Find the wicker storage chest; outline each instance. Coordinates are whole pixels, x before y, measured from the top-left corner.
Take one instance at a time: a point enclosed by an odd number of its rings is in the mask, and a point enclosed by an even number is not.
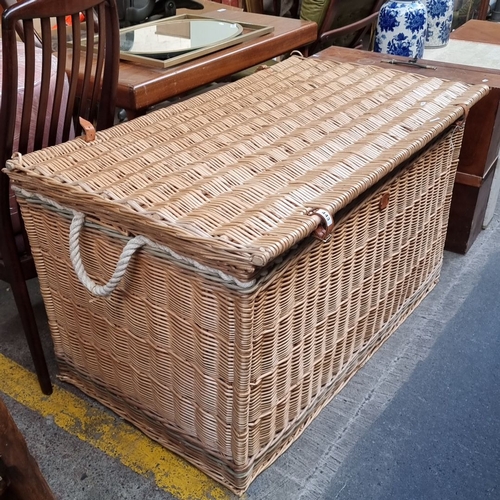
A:
[[[7,168],[21,206],[36,263],[61,375],[237,493],[243,492],[258,473],[275,460],[434,286],[439,276],[452,186],[461,140],[464,114],[488,89],[388,70],[294,57],[242,80],[97,134],[91,143],[80,139],[11,160]]]

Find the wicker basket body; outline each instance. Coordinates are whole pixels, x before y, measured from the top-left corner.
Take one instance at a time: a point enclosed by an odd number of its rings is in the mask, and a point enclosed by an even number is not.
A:
[[[247,118],[239,116],[233,97],[219,90],[182,105],[179,113],[193,114],[207,102],[230,99],[234,126],[250,128],[231,149],[235,154],[224,178],[203,173],[204,186],[193,177],[191,187],[182,187],[174,167],[160,183],[150,171],[145,185],[155,185],[155,189],[133,186],[135,173],[117,169],[122,173],[110,181],[110,190],[99,187],[92,174],[79,172],[81,155],[131,134],[130,143],[140,143],[148,126],[151,142],[134,158],[139,166],[162,150],[151,130],[159,122],[175,138],[176,114],[156,114],[103,134],[99,145],[88,145],[79,140],[12,163],[10,175],[17,190],[36,263],[62,378],[82,389],[237,493],[243,492],[259,472],[275,460],[434,286],[439,276],[452,188],[463,129],[454,124],[466,108],[485,92],[484,88],[469,89],[461,84],[450,98],[452,84],[446,84],[447,102],[423,121],[429,126],[404,143],[407,149],[392,161],[366,160],[321,192],[321,176],[336,169],[351,151],[335,151],[334,138],[342,138],[351,128],[320,134],[337,162],[308,177],[308,169],[285,182],[287,195],[267,194],[253,201],[253,187],[244,186],[254,162],[267,162],[259,155],[264,149]],[[107,296],[97,298],[81,284],[70,258],[70,226],[73,208],[89,215],[79,238],[83,267],[98,282],[112,275],[123,248],[132,235],[145,234],[160,246],[146,245],[134,253],[117,288]],[[236,95],[247,86],[272,87],[266,79],[279,75],[300,75],[304,87],[332,70],[341,82],[349,73],[343,65],[321,64],[310,61],[290,60],[271,72],[228,87]],[[321,128],[321,116],[315,125],[302,125],[292,141],[300,146],[282,159],[274,148],[274,164],[285,164],[278,178],[298,163],[308,165],[319,153],[305,157],[300,144],[302,137]],[[210,139],[200,142],[190,171],[207,167],[199,157],[224,156],[225,133],[216,128]],[[319,224],[313,209],[325,206],[335,219],[333,232],[324,242],[310,235]],[[288,200],[304,186],[315,193],[293,210],[277,215],[280,199]],[[210,238],[197,225],[201,210],[197,197],[205,195],[210,206],[205,212]],[[277,117],[281,106],[289,106],[297,86],[289,85],[271,111]],[[258,208],[263,229],[258,233],[255,212],[236,211],[238,203]],[[175,190],[175,194],[165,194],[154,214],[146,205],[161,191]],[[86,164],[102,161],[98,175],[107,168],[106,154],[93,154]],[[167,218],[191,199],[196,200],[173,222]],[[172,138],[170,156],[161,161],[163,166],[179,156]],[[121,189],[126,203],[115,209],[117,189]],[[252,151],[240,152],[252,136],[257,144]],[[276,181],[269,177],[259,180],[264,191]],[[410,88],[428,80],[410,75]],[[267,229],[267,218],[276,218],[274,230]],[[256,177],[273,167],[253,168]],[[355,151],[378,142],[371,138]],[[369,67],[369,75],[387,74]],[[391,78],[409,78],[389,71]],[[80,178],[67,180],[67,171]],[[356,115],[358,103],[348,108]],[[409,106],[418,112],[419,103]]]

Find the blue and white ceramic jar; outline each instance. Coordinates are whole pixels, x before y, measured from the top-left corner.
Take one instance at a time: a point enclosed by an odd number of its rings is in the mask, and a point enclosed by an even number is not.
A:
[[[427,13],[425,4],[418,0],[398,0],[396,1],[388,1],[381,8],[377,23],[375,42],[374,51],[388,54],[421,58],[424,50],[427,27]]]
[[[427,24],[428,26],[425,46],[429,48],[441,47],[446,45],[449,41],[453,20],[454,0],[426,0],[427,16]]]

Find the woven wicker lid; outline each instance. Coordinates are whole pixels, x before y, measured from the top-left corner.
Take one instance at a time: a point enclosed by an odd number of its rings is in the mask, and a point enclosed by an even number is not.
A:
[[[258,270],[311,234],[324,219],[312,215],[320,208],[332,216],[402,162],[416,153],[461,117],[468,108],[488,92],[487,86],[474,86],[374,67],[292,57],[281,63],[243,79],[99,133],[95,141],[87,143],[81,138],[7,162],[13,184],[51,199],[65,207],[84,212],[88,216],[133,235],[141,234],[203,264],[243,279],[250,279]]]

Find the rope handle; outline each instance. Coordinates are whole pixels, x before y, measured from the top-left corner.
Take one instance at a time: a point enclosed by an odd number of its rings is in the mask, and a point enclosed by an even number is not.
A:
[[[148,244],[148,239],[142,236],[137,236],[129,240],[123,249],[115,268],[113,275],[107,283],[103,285],[99,285],[90,278],[85,269],[81,258],[80,245],[80,235],[85,222],[85,217],[83,213],[75,212],[70,227],[69,239],[70,257],[74,270],[80,282],[93,294],[100,297],[107,297],[116,289],[127,269],[130,260],[137,250]]]
[[[81,232],[85,223],[85,216],[82,212],[73,211],[73,218],[70,225],[69,238],[69,244],[70,258],[75,272],[82,285],[90,292],[96,296],[103,297],[109,296],[117,287],[126,271],[130,261],[134,254],[141,248],[146,246],[163,251],[175,260],[188,265],[201,272],[216,276],[220,279],[227,283],[233,283],[243,289],[250,289],[256,282],[256,278],[249,281],[241,281],[221,271],[201,264],[190,258],[184,257],[178,254],[166,246],[160,245],[141,235],[134,237],[127,242],[121,253],[112,276],[107,283],[103,285],[99,285],[89,277],[85,269],[81,258],[80,245],[80,238]],[[50,202],[51,205],[58,206],[55,202]]]

